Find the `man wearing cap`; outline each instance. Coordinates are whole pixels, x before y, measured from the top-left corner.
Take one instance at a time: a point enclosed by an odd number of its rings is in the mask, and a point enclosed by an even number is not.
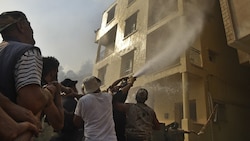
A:
[[[108,93],[104,92],[101,92],[100,88],[101,84],[99,79],[94,76],[89,76],[83,80],[83,84],[85,89],[85,96],[84,96],[80,98],[75,111],[74,122],[74,124],[80,127],[82,126],[84,121],[84,131],[85,141],[117,141],[116,135],[115,133],[113,117],[112,110],[112,95]]]
[[[63,86],[71,88],[71,89],[74,91],[69,94],[65,95],[67,97],[72,97],[78,99],[84,95],[82,94],[78,94],[78,89],[77,91],[76,84],[79,82],[76,80],[74,81],[68,78],[64,79],[61,83]]]
[[[153,109],[152,109],[144,103],[148,98],[148,92],[145,88],[141,88],[137,91],[136,95],[136,99],[137,103],[136,104],[130,103],[126,103],[126,104],[119,102],[115,103],[115,108],[125,113],[126,113],[127,117],[126,126],[126,135],[127,141],[151,141],[151,138],[152,130],[158,130],[160,129],[160,125],[155,113]]]
[[[42,110],[51,111],[53,104],[50,93],[42,93],[41,85],[42,63],[43,65],[41,53],[39,48],[34,46],[35,42],[33,35],[33,31],[28,20],[23,12],[17,11],[8,11],[10,12],[5,12],[0,15],[0,32],[4,41],[0,45],[0,91],[13,102],[28,109],[32,111],[33,114],[39,117]],[[61,129],[64,124],[59,122],[62,121],[61,118],[56,119],[52,116],[52,120],[59,123],[53,128],[57,129]]]

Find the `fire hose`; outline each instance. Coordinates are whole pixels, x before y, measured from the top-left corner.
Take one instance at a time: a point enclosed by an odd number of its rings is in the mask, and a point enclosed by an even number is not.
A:
[[[218,107],[218,104],[216,104],[215,107],[214,107],[212,112],[206,122],[202,127],[199,132],[196,132],[192,130],[187,131],[183,130],[181,131],[184,133],[190,134],[191,133],[195,134],[199,136],[199,135],[204,134],[204,132],[208,124],[212,118],[212,117],[215,113]],[[177,130],[179,126],[179,124],[175,122],[172,123],[166,126],[166,131],[169,131],[167,130],[172,129]]]
[[[212,118],[212,117],[215,113],[218,107],[218,104],[216,104],[215,107],[214,107],[212,112],[206,122],[202,127],[199,132],[191,131],[193,130],[188,131],[184,131],[184,133],[189,133],[187,134],[192,133],[193,133],[199,136],[199,135],[204,134],[204,132],[208,124]]]
[[[218,107],[218,104],[216,104],[215,107],[214,107],[212,112],[209,117],[207,121],[200,130],[197,134],[198,135],[200,135],[204,133],[204,131],[206,128],[212,117],[216,111]]]

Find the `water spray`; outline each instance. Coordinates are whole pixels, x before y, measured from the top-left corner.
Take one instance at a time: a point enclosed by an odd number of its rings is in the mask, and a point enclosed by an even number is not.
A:
[[[163,69],[173,64],[188,48],[192,46],[197,37],[201,32],[203,28],[204,22],[204,12],[206,11],[202,11],[199,6],[195,6],[190,3],[184,14],[177,17],[168,24],[169,36],[162,40],[158,43],[156,43],[156,47],[157,45],[161,46],[164,45],[155,56],[150,60],[146,61],[145,65],[132,76],[139,77],[142,75],[149,74]]]

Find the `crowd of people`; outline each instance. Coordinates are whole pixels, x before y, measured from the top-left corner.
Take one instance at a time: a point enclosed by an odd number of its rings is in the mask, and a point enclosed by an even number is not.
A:
[[[75,84],[78,82],[67,78],[61,82],[57,81],[58,68],[60,64],[56,58],[51,56],[47,57],[43,57],[39,48],[35,46],[35,41],[33,37],[33,31],[29,22],[25,14],[20,11],[9,11],[0,14],[0,30],[3,40],[0,44],[0,134],[0,139],[4,141],[29,141],[33,140],[38,141],[84,141],[151,141],[152,130],[160,130],[159,122],[153,109],[145,104],[148,97],[148,91],[143,88],[139,88],[136,93],[136,99],[137,103],[125,103],[130,89],[136,80],[134,76],[123,77],[114,82],[107,90],[101,90],[102,83],[100,79],[94,76],[88,76],[83,81],[82,90],[82,94],[79,94]]]

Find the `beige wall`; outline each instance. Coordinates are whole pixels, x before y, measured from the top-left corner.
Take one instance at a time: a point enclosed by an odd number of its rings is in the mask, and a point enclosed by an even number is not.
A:
[[[250,22],[249,24],[250,18],[250,11],[249,7],[250,5],[250,1],[248,0],[241,0],[240,2],[237,0],[230,0],[229,3],[231,6],[231,12],[234,24],[234,25],[237,35],[238,38],[242,38],[250,34]]]
[[[129,94],[128,102],[134,102],[134,94],[138,88],[143,87],[147,88],[150,94],[150,98],[147,103],[151,107],[155,109],[158,119],[163,123],[168,124],[176,120],[176,103],[183,103],[182,73],[184,72],[188,74],[187,84],[188,100],[196,100],[197,121],[193,121],[188,118],[185,129],[199,131],[205,125],[214,105],[212,103],[220,104],[217,111],[219,116],[216,118],[216,122],[209,122],[204,130],[204,134],[197,136],[192,134],[186,138],[186,140],[195,141],[221,141],[250,140],[250,135],[247,133],[250,129],[249,113],[250,101],[250,82],[250,68],[239,64],[237,49],[228,46],[228,40],[234,38],[229,38],[228,31],[225,26],[225,19],[222,19],[220,3],[215,0],[215,5],[206,16],[206,20],[201,34],[191,46],[200,51],[199,57],[195,58],[190,58],[190,53],[188,49],[185,54],[180,57],[180,62],[176,65],[170,68],[159,71],[152,74],[140,76],[135,83]],[[114,53],[103,60],[95,64],[93,74],[97,75],[99,69],[108,64],[105,83],[101,88],[105,88],[120,77],[121,56],[132,50],[135,52],[134,65],[134,73],[140,69],[145,64],[146,58],[146,46],[147,34],[149,34],[161,26],[161,24],[168,24],[167,19],[159,24],[147,29],[147,14],[148,0],[138,0],[130,6],[126,7],[126,1],[122,0],[117,0],[113,6],[116,5],[116,11],[115,18],[108,26],[105,21],[108,16],[104,13],[101,27],[96,36],[97,40],[110,30],[113,26],[117,25],[117,32]],[[240,1],[234,0],[231,3],[235,9],[234,14],[237,18],[234,24],[239,25],[237,33],[240,37],[247,35],[249,30],[242,30],[249,25],[243,24],[248,21],[246,17],[250,12],[245,6],[249,4],[249,1],[245,0]],[[124,20],[139,9],[137,24],[138,30],[128,38],[124,38],[123,32],[124,28]],[[200,66],[196,64],[193,59],[199,59]],[[184,9],[178,9],[182,11],[175,15],[181,14]],[[179,8],[183,6],[179,0]],[[246,12],[237,11],[238,8]],[[221,3],[226,1],[220,0]],[[174,16],[169,17],[174,18]]]

